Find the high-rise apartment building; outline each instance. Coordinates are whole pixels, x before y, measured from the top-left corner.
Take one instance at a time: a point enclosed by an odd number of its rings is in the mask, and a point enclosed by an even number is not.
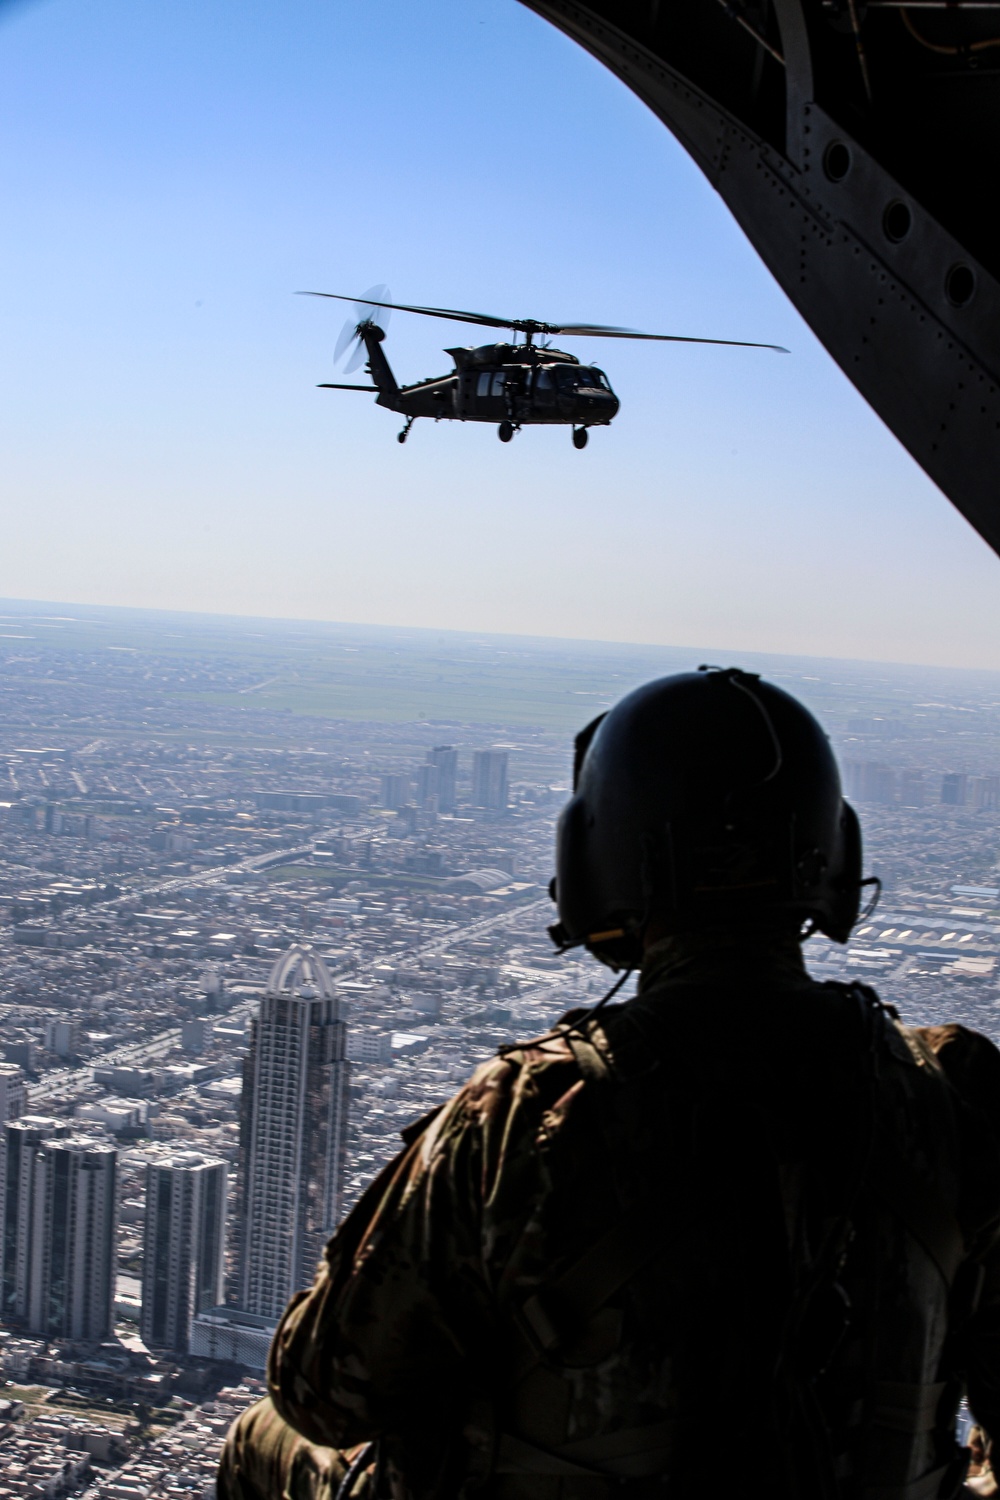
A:
[[[227,1163],[220,1158],[182,1150],[167,1158],[148,1163],[146,1171],[146,1208],[142,1289],[141,1334],[146,1345],[187,1353],[190,1343],[192,1317],[223,1302],[224,1257],[228,1175]]]
[[[982,811],[995,811],[1000,810],[1000,777],[993,775],[970,777],[968,788],[970,801],[974,809]]]
[[[346,1028],[339,1016],[333,981],[323,960],[308,945],[294,945],[274,966],[252,1030],[249,1054],[244,1063],[240,1144],[239,1187],[240,1262],[239,1301],[245,1312],[276,1319],[293,1292],[309,1284],[324,1244],[338,1221],[346,1150],[349,1067],[346,1057]]]
[[[9,1120],[16,1119],[24,1114],[27,1106],[26,1088],[22,1069],[15,1063],[0,1063],[0,1125]]]
[[[24,1116],[5,1124],[0,1145],[0,1321],[26,1323],[29,1315],[30,1275],[36,1252],[32,1241],[34,1178],[38,1150],[45,1141],[69,1135],[73,1128],[70,1122],[42,1116]]]
[[[946,773],[942,775],[941,794],[941,802],[947,805],[964,806],[967,798],[967,776],[962,773]]]
[[[47,1050],[58,1056],[66,1058],[74,1057],[79,1053],[80,1039],[80,1026],[78,1021],[55,1018],[50,1018],[45,1025],[45,1045]]]
[[[437,784],[435,789],[438,799],[438,810],[442,813],[454,813],[456,805],[456,792],[458,761],[458,752],[454,746],[438,746],[428,751],[426,757],[427,764],[437,770]]]
[[[506,751],[491,750],[474,752],[472,801],[475,806],[501,811],[507,807],[508,793],[507,779],[508,755]]]
[[[112,1336],[115,1286],[118,1179],[116,1148],[104,1141],[80,1136],[47,1137],[32,1148],[27,1230],[29,1238],[26,1272],[27,1327],[40,1337],[98,1341]]]
[[[845,792],[851,800],[859,802],[870,802],[893,806],[896,798],[896,775],[892,767],[878,762],[847,761],[843,767]]]
[[[439,774],[436,766],[429,763],[417,766],[416,779],[416,804],[422,810],[440,810],[438,800]]]
[[[926,792],[924,772],[918,769],[911,769],[902,771],[900,779],[900,806],[915,808],[924,806]]]
[[[211,1043],[213,1038],[213,1024],[211,1020],[203,1016],[185,1017],[181,1022],[181,1046],[185,1051],[199,1055],[204,1052]]]
[[[410,777],[400,774],[388,773],[382,775],[380,784],[381,796],[381,804],[384,808],[393,810],[398,809],[408,804],[411,791]]]

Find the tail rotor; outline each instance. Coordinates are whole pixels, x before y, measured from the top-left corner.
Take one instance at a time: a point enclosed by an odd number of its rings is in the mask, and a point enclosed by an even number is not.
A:
[[[390,315],[391,294],[387,286],[380,284],[370,288],[354,305],[355,317],[347,320],[343,326],[337,341],[334,358],[337,363],[353,344],[353,348],[343,373],[348,374],[358,369],[367,357],[362,335],[365,330],[377,326],[383,334],[387,331]]]

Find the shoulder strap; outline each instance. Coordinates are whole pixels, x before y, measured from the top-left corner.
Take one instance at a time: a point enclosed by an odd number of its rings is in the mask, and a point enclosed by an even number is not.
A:
[[[864,1184],[874,1196],[884,1202],[915,1238],[935,1265],[946,1287],[950,1288],[966,1253],[964,1237],[954,1210],[934,1178],[918,1173],[911,1158],[884,1128],[880,1128],[876,1109],[871,1153],[864,1173]],[[886,1043],[887,1013],[875,991],[859,984],[851,987],[859,1001],[872,1055],[873,1084],[877,1087],[879,1072],[879,1050]],[[939,1081],[944,1095],[950,1094],[951,1086],[940,1067],[934,1067],[933,1077]]]

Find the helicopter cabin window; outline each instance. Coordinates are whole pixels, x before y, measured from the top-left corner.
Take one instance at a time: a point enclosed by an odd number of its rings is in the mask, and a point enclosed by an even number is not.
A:
[[[486,371],[481,373],[478,377],[476,393],[478,397],[487,397],[490,393],[491,380],[492,378],[490,372]]]
[[[501,370],[494,373],[492,377],[492,395],[495,397],[501,397],[505,394],[506,384],[506,372]]]
[[[538,392],[546,392],[550,391],[554,388],[553,383],[552,372],[546,368],[541,368],[537,370],[535,377],[535,390]]]

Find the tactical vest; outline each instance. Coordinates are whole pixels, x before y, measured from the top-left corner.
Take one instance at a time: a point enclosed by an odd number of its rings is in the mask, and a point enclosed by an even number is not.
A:
[[[537,1149],[551,1154],[552,1199],[538,1228],[539,1252],[501,1306],[503,1348],[494,1389],[477,1402],[467,1432],[474,1460],[464,1493],[499,1500],[604,1500],[611,1493],[692,1498],[717,1484],[769,1493],[769,1500],[949,1500],[961,1487],[966,1461],[953,1436],[962,1388],[960,1338],[975,1310],[979,1224],[962,1224],[963,1141],[982,1129],[920,1038],[890,1021],[873,993],[858,987],[806,985],[771,996],[673,985],[597,1017],[571,1013],[552,1036],[572,1049],[582,1082],[569,1127],[544,1132]],[[992,1146],[992,1175],[980,1221],[1000,1211],[1000,1163]],[[589,1192],[605,1200],[580,1214]],[[578,1219],[599,1230],[581,1239]]]

